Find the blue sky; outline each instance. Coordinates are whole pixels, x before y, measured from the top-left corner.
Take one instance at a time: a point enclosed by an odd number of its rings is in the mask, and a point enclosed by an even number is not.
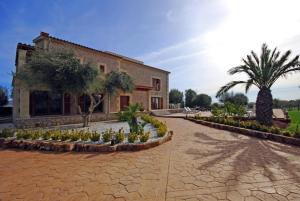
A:
[[[251,50],[259,51],[262,43],[267,42],[272,48],[276,46],[283,51],[291,48],[294,54],[300,54],[300,16],[298,10],[300,4],[298,0],[206,0],[142,0],[117,0],[79,1],[75,0],[29,1],[0,0],[0,7],[0,70],[0,85],[11,87],[11,71],[14,71],[14,66],[16,46],[18,42],[32,44],[32,39],[38,35],[41,30],[47,32],[51,35],[101,50],[111,51],[142,60],[148,64],[162,68],[171,72],[170,79],[170,88],[177,88],[181,90],[191,88],[200,93],[205,93],[214,96],[219,87],[234,79],[243,79],[243,76],[230,76],[226,73],[229,68],[240,64],[242,58]],[[300,98],[300,73],[281,80],[272,88],[274,98],[293,99]],[[248,94],[250,100],[255,101],[257,91],[254,87]],[[238,86],[234,91],[243,91]]]

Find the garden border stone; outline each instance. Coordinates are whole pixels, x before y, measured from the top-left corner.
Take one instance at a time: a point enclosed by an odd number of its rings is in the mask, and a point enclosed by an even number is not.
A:
[[[173,135],[173,131],[168,131],[165,136],[156,140],[150,141],[144,143],[138,144],[117,144],[112,146],[109,144],[93,144],[78,142],[62,142],[46,140],[18,140],[15,138],[0,138],[0,148],[7,149],[12,149],[35,150],[43,151],[66,152],[104,152],[127,151],[138,151],[155,147],[160,145],[166,142],[171,140]]]
[[[290,145],[299,146],[300,146],[300,139],[295,138],[291,137],[284,136],[282,135],[265,132],[254,130],[244,128],[236,127],[218,123],[201,120],[197,120],[193,118],[187,118],[187,120],[203,125],[214,128],[219,129],[230,131],[234,132],[253,137],[269,140],[273,141]]]

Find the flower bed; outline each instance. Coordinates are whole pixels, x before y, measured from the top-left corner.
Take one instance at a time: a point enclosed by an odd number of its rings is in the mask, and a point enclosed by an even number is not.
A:
[[[32,150],[62,151],[84,151],[107,152],[116,151],[133,150],[131,151],[145,149],[156,146],[169,140],[171,140],[172,132],[167,132],[167,126],[163,123],[152,117],[147,115],[142,117],[146,123],[151,123],[156,130],[157,134],[157,137],[150,139],[150,131],[145,132],[143,128],[137,133],[130,133],[126,135],[123,128],[119,129],[118,131],[114,131],[110,128],[101,133],[96,131],[84,130],[40,130],[24,129],[15,131],[7,129],[0,133],[0,147],[9,148],[19,148]]]
[[[206,118],[202,117],[198,118],[188,118],[188,120],[207,126],[214,128],[231,131],[233,132],[240,133],[245,135],[259,138],[266,139],[274,141],[292,145],[300,146],[300,139],[295,137],[291,137],[282,135],[274,132],[279,130],[273,128],[267,129],[267,127],[260,125],[260,128],[257,123],[241,124],[243,123],[241,121],[240,124],[236,123],[237,122],[229,121],[232,123],[228,123],[228,121],[217,120],[213,121],[214,117]],[[273,131],[273,133],[272,133],[268,131]],[[241,127],[242,124],[244,127]]]

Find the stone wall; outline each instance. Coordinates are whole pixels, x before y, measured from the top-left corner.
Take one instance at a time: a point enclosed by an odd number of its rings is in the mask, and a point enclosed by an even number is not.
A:
[[[82,123],[82,119],[81,115],[71,115],[67,116],[60,115],[56,116],[43,116],[28,118],[18,119],[14,119],[14,125],[18,128],[23,128],[42,127],[48,127],[61,125]],[[91,122],[101,121],[110,120],[114,120],[118,119],[116,114],[114,113],[107,115],[103,113],[93,113],[91,118]]]
[[[152,96],[153,97],[162,97],[163,99],[163,109],[167,109],[169,107],[168,104],[169,103],[168,96],[168,74],[167,72],[156,69],[146,66],[142,64],[135,63],[128,61],[123,61],[122,59],[121,64],[121,70],[122,70],[128,73],[133,78],[136,85],[139,85],[152,87],[152,78],[156,78],[161,80],[161,87],[160,91],[150,90],[149,92],[148,103],[148,107],[144,109],[146,109],[150,110],[151,108],[150,101]]]

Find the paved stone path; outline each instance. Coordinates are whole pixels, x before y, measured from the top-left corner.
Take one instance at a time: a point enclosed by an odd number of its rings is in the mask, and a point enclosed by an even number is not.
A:
[[[190,201],[195,200],[211,201],[228,200],[235,201],[300,200],[300,148],[288,146],[268,141],[261,140],[210,128],[181,119],[161,119],[167,122],[168,126],[174,131],[174,137],[172,141],[155,148],[138,152],[127,152],[107,154],[52,153],[38,152],[28,152],[9,150],[0,150],[0,201],[25,200],[41,200],[45,201],[72,200],[152,200],[186,200]]]

